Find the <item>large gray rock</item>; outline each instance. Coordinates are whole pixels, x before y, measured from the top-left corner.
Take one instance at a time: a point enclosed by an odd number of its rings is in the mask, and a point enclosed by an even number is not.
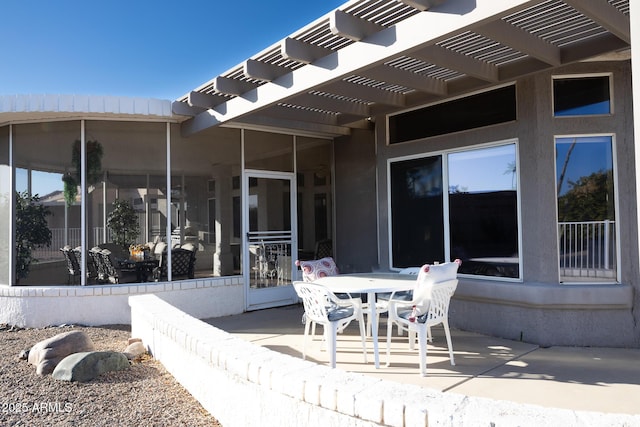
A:
[[[53,337],[39,342],[30,349],[28,355],[28,362],[36,366],[36,371],[38,375],[46,375],[51,373],[62,359],[73,353],[91,351],[95,350],[94,344],[86,333],[81,331],[71,331],[56,335]]]
[[[57,380],[84,382],[89,381],[106,372],[124,370],[130,368],[130,364],[126,356],[122,353],[110,351],[96,351],[76,353],[65,357],[56,367],[52,375]]]

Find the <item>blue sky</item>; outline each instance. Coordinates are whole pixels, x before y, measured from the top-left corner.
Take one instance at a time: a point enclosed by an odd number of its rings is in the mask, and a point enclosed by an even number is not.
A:
[[[307,1],[281,0],[256,1],[188,0],[181,2],[161,0],[96,1],[60,0],[3,0],[2,5],[2,24],[0,28],[0,50],[2,57],[0,68],[0,95],[31,94],[70,94],[136,96],[169,99],[177,98],[210,79],[224,72],[344,3],[336,0]]]

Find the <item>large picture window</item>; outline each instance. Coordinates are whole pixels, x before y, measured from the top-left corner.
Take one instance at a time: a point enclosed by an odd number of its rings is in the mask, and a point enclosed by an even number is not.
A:
[[[517,162],[515,143],[505,144],[427,157],[390,162],[391,218],[391,264],[395,269],[460,258],[463,262],[459,272],[481,276],[520,278],[520,267]],[[444,159],[447,168],[442,168]]]
[[[617,276],[617,266],[615,198],[615,182],[612,136],[584,136],[582,137],[556,137],[556,183],[558,210],[558,232],[560,281],[567,282],[615,281]]]

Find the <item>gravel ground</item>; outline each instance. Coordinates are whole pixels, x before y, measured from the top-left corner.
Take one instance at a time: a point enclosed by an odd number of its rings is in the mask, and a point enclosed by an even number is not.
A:
[[[20,351],[31,347],[40,341],[71,330],[83,330],[90,336],[97,350],[124,351],[131,328],[127,325],[113,325],[97,327],[78,327],[70,326],[24,329],[0,325],[0,426],[221,426],[165,369],[160,362],[146,355],[133,362],[130,370],[106,373],[91,381],[84,383],[70,382],[54,380],[50,375],[41,377],[36,374],[34,366],[18,358]]]

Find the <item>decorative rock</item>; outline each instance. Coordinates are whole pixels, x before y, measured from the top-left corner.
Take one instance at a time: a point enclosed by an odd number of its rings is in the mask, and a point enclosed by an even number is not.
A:
[[[128,341],[128,345],[132,344],[136,342],[142,342],[142,339],[140,338],[129,338]]]
[[[108,351],[94,351],[92,352],[82,352],[73,354],[66,357],[57,365],[52,375],[56,380],[85,382],[89,381],[106,372],[130,369],[130,364],[127,358],[123,353]]]
[[[95,349],[94,344],[86,333],[82,331],[72,331],[59,334],[51,338],[39,342],[32,347],[28,355],[28,362],[36,366],[36,371],[38,375],[46,375],[51,373],[62,359],[73,353],[92,351]]]
[[[123,353],[126,357],[130,360],[134,359],[148,352],[147,350],[141,341],[136,341],[138,342],[134,342],[127,346]]]

